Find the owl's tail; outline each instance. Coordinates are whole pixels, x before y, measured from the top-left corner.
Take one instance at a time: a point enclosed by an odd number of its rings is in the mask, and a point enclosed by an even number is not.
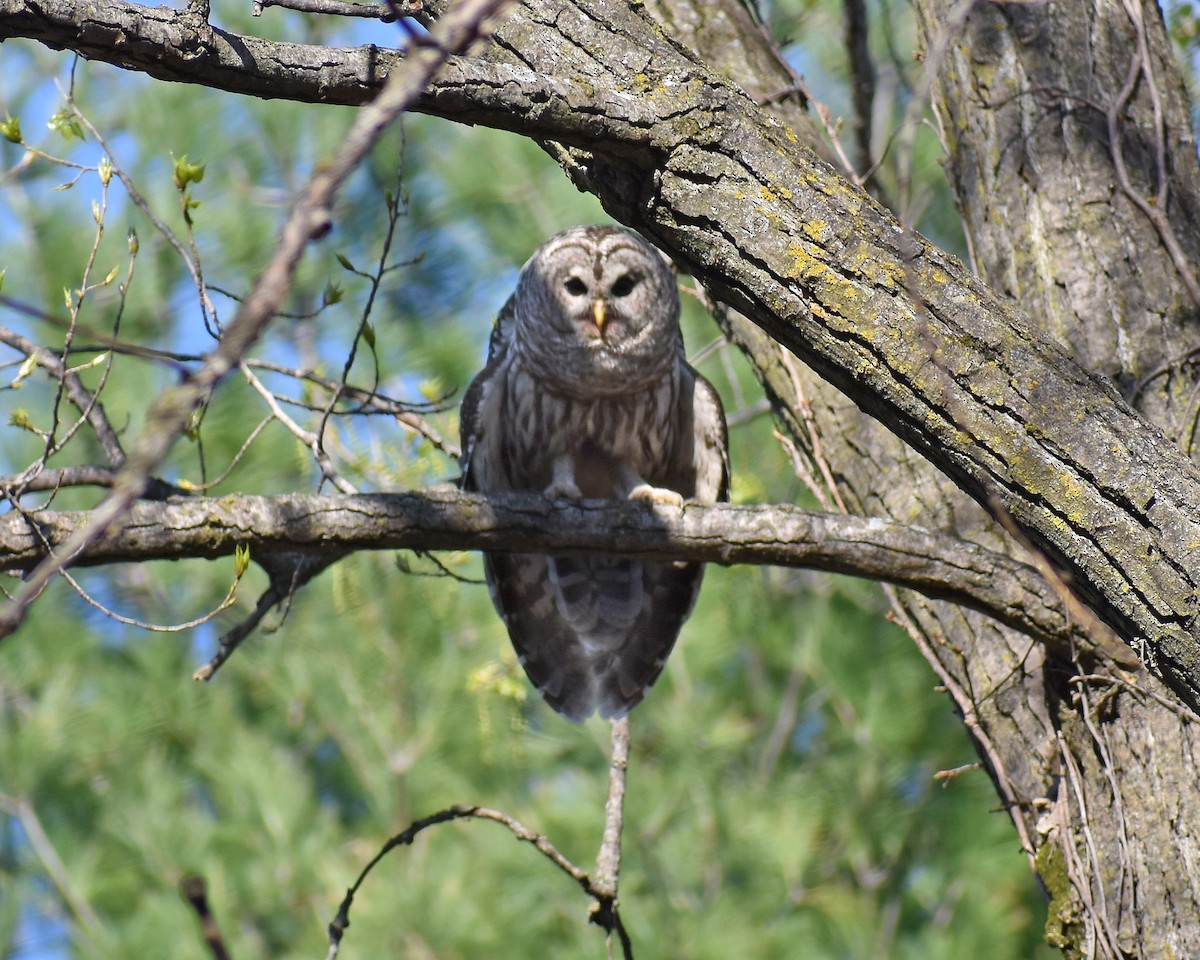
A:
[[[578,723],[597,711],[604,717],[622,717],[640,702],[659,675],[698,594],[703,567],[697,564],[654,563],[622,558],[552,558],[535,555],[489,555],[486,568],[494,602],[506,622],[516,652],[531,681],[555,711]]]

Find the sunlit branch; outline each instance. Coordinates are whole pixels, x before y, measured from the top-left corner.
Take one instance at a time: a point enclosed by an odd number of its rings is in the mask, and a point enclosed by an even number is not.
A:
[[[1069,620],[1053,590],[1034,567],[957,538],[879,520],[808,511],[785,505],[688,505],[679,509],[613,501],[553,502],[531,494],[478,495],[443,486],[416,492],[343,496],[302,495],[195,498],[135,503],[120,528],[88,546],[75,561],[80,565],[226,556],[245,543],[258,563],[280,554],[336,555],[367,549],[470,550],[590,554],[617,552],[645,558],[776,565],[809,568],[881,580],[981,610],[1004,623],[1064,650],[1087,641],[1079,627]],[[44,511],[0,517],[0,571],[24,571],[90,521],[87,512]]]

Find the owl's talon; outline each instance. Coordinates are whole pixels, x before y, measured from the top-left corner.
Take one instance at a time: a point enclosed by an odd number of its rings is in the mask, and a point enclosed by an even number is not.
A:
[[[628,495],[628,499],[641,501],[651,504],[663,504],[678,507],[683,507],[684,499],[678,492],[664,488],[657,488],[645,483],[641,483],[633,488]]]

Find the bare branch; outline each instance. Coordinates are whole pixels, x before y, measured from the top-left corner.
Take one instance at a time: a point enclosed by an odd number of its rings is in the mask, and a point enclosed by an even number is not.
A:
[[[260,597],[251,613],[219,639],[217,653],[193,674],[193,680],[209,681],[275,605],[286,601],[285,615],[291,599],[298,589],[340,558],[340,554],[318,557],[299,554],[282,553],[259,558],[259,563],[270,577],[270,586]]]
[[[632,948],[628,936],[621,923],[618,911],[618,890],[624,815],[624,803],[630,748],[630,723],[627,715],[611,721],[611,746],[609,791],[605,807],[605,823],[592,886],[592,894],[596,898],[590,920],[612,934],[616,932],[626,960],[632,960]]]
[[[28,37],[55,49],[68,48],[89,59],[99,60],[165,80],[203,84],[210,87],[253,96],[360,106],[371,99],[402,58],[396,51],[374,47],[331,48],[272,41],[198,24],[187,10],[160,6],[150,7],[120,0],[68,0],[36,5],[22,0],[0,0],[0,38]]]
[[[374,3],[360,3],[353,0],[253,0],[252,9],[253,16],[261,16],[264,9],[271,7],[279,7],[308,13],[360,18],[378,19],[387,22],[392,22],[397,18],[386,5]],[[420,10],[420,4],[415,4],[416,8]]]
[[[500,811],[478,806],[456,805],[415,821],[405,830],[389,839],[361,872],[347,892],[334,919],[328,926],[329,948],[326,960],[333,960],[337,957],[343,935],[350,924],[349,913],[355,896],[369,874],[382,859],[396,847],[410,845],[419,833],[438,824],[461,819],[477,819],[490,820],[504,826],[520,841],[530,843],[552,863],[576,882],[585,892],[594,897],[599,897],[587,873],[570,861],[543,835],[531,830],[511,816]]]
[[[37,363],[62,383],[66,395],[85,418],[95,434],[111,465],[120,468],[125,457],[120,441],[97,398],[84,386],[78,375],[68,370],[62,360],[52,352],[9,328],[0,328],[0,341],[28,356],[34,357]]]
[[[91,466],[72,466],[42,470],[37,476],[27,479],[15,476],[0,477],[0,492],[9,497],[16,497],[18,485],[22,493],[47,491],[80,486],[112,487],[118,472],[111,468]],[[158,479],[150,479],[143,498],[157,500],[188,493],[184,489]]]

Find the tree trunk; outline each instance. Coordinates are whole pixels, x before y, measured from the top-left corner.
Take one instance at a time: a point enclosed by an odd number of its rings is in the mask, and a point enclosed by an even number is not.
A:
[[[1200,297],[1192,267],[1200,261],[1200,176],[1184,86],[1156,3],[1138,0],[1041,5],[976,5],[961,26],[951,22],[951,3],[923,0],[917,4],[927,51],[947,50],[937,69],[936,101],[950,145],[948,171],[981,271],[996,289],[1013,296],[1044,331],[1066,346],[1078,362],[1117,385],[1124,396],[1192,455],[1196,411],[1193,391]],[[1143,670],[1130,677],[1101,664],[1089,669],[1052,660],[1047,663],[1045,704],[1030,705],[1052,721],[1058,757],[1047,767],[1050,807],[1040,823],[1047,844],[1038,851],[1039,872],[1053,897],[1050,925],[1069,955],[1194,956],[1200,954],[1200,867],[1194,857],[1200,824],[1193,763],[1200,752],[1200,726],[1171,707],[1167,692]]]

